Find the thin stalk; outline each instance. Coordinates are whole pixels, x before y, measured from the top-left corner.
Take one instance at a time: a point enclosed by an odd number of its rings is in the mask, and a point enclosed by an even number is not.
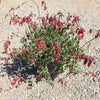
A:
[[[79,48],[79,49],[84,47],[85,45],[89,43],[95,39],[95,37],[85,43],[84,45]]]
[[[30,1],[33,1],[35,3],[38,9],[39,19],[39,24],[40,22],[40,18],[41,20],[40,16],[40,12],[38,4],[33,0]]]

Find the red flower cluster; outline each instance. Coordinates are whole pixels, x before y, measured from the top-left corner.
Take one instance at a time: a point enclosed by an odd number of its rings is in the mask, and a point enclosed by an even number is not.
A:
[[[10,26],[12,22],[14,26],[15,25],[18,23],[20,24],[18,25],[23,25],[23,23],[28,23],[32,21],[31,17],[33,17],[33,16],[32,12],[31,14],[28,15],[30,16],[25,16],[22,18],[17,15],[13,15],[13,18],[9,13],[10,17],[11,17],[10,20],[10,24],[9,22]],[[7,17],[8,15],[9,14],[6,15]],[[6,17],[5,16],[5,18],[6,18]]]
[[[64,16],[62,13],[63,12],[58,12],[57,14],[59,17],[59,21],[60,19],[60,18]]]
[[[49,20],[49,24],[55,29],[53,30],[58,29],[59,31],[60,32],[63,27],[63,24],[60,20],[60,18],[58,21],[55,14],[54,17],[50,17]],[[60,16],[60,15],[59,14],[59,16]]]
[[[61,46],[60,48],[59,42],[56,42],[54,43],[55,49],[54,51],[56,52],[55,61],[56,62],[58,63],[59,61],[59,56],[61,52],[62,54],[61,50]]]
[[[8,64],[8,59],[5,59],[5,64]]]
[[[76,25],[77,29],[79,25],[78,21],[79,23],[79,16],[73,15],[71,15],[69,14],[66,20],[67,20],[66,25],[67,23],[67,29],[69,29],[69,27],[73,26],[71,27],[75,26],[76,23],[77,27]]]
[[[4,43],[4,50],[6,51],[4,51],[7,55],[8,50],[8,46],[9,46],[11,42],[8,40]]]
[[[75,69],[73,68],[71,68],[69,70],[71,74]]]
[[[26,53],[28,56],[30,49],[31,51],[30,47],[28,50],[24,49],[21,50],[23,51],[22,55],[25,56]]]
[[[13,59],[14,57],[15,52],[19,52],[16,50],[13,50],[10,54],[12,57]]]
[[[43,72],[38,76],[38,80],[40,80],[45,76],[44,72]]]
[[[87,64],[88,61],[88,67],[90,67],[94,59],[94,58],[86,56],[82,54],[80,54],[76,56],[76,60],[79,59],[84,59],[84,65]]]
[[[47,8],[46,4],[43,0],[42,3],[41,7],[42,6],[44,6],[44,10],[48,9]]]
[[[41,40],[39,36],[38,39],[36,39],[38,42],[37,50],[38,52],[44,48],[44,45],[42,43],[42,38]]]
[[[45,21],[45,17],[43,17],[41,18],[42,22],[42,24],[46,30],[47,27],[47,22]]]
[[[83,39],[85,30],[82,28],[78,29],[77,28],[78,34],[78,35],[82,34],[81,38]]]
[[[22,80],[21,74],[21,72],[18,77],[14,78],[12,82],[11,83],[12,87],[13,86],[16,84],[17,80],[19,85],[21,78]]]
[[[41,18],[42,22],[42,24],[46,30],[48,24],[49,23],[49,26],[52,26],[54,30],[58,29],[60,33],[62,28],[63,28],[63,24],[60,20],[60,17],[62,17],[63,16],[61,12],[60,12],[57,14],[59,17],[57,20],[56,15],[53,16],[55,17],[51,16],[49,19],[48,13],[45,20],[45,17],[43,17]],[[48,23],[46,22],[48,21]]]

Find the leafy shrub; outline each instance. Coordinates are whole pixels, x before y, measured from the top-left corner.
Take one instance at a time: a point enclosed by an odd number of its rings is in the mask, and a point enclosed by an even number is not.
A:
[[[34,67],[38,68],[37,69],[36,74],[37,72],[37,79],[40,80],[44,77],[45,78],[47,82],[51,82],[51,78],[53,80],[54,78],[53,73],[55,73],[57,75],[64,72],[65,70],[69,68],[69,72],[74,74],[75,75],[79,73],[77,62],[78,61],[82,59],[84,60],[84,65],[88,63],[88,67],[90,67],[94,59],[93,57],[86,56],[84,53],[83,49],[79,46],[80,42],[80,40],[84,38],[85,29],[81,28],[79,24],[79,17],[75,15],[71,15],[69,14],[66,19],[66,22],[62,22],[61,19],[64,15],[63,16],[62,12],[58,12],[58,13],[51,16],[47,13],[45,17],[40,17],[40,22],[38,25],[36,22],[32,21],[33,14],[32,13],[28,16],[26,16],[22,18],[17,15],[13,15],[10,20],[10,24],[12,24],[17,25],[15,24],[24,25],[25,22],[26,23],[28,24],[28,30],[26,33],[26,35],[21,38],[21,42],[23,45],[23,46],[19,48],[14,48],[11,53],[10,51],[10,57],[11,55],[12,59],[18,59],[21,63],[25,62],[26,64],[25,66],[21,66],[21,70],[31,69]],[[10,45],[10,41],[8,40],[7,40],[4,45],[5,53],[8,54],[8,46]],[[42,5],[44,8],[45,11],[47,9],[46,4],[43,0],[42,2]],[[98,37],[100,34],[100,29],[97,34],[94,39]],[[9,14],[5,15],[8,16],[9,16]],[[10,12],[12,10],[11,8]]]

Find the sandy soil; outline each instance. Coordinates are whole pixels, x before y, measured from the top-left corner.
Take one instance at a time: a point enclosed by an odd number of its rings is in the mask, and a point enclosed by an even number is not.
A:
[[[4,58],[7,56],[1,53],[0,56],[0,100],[99,100],[100,98],[100,39],[97,40],[94,40],[91,45],[87,50],[86,46],[84,49],[86,49],[86,54],[89,55],[93,56],[95,59],[90,69],[87,66],[84,66],[82,62],[79,63],[80,68],[85,72],[89,72],[89,71],[94,73],[97,74],[97,78],[93,78],[91,74],[87,77],[83,77],[85,73],[82,73],[72,78],[69,76],[66,78],[67,84],[64,88],[62,85],[57,83],[58,79],[64,75],[59,76],[54,80],[54,84],[53,88],[43,80],[37,84],[36,85],[35,78],[30,78],[34,76],[29,75],[28,81],[32,80],[31,81],[32,87],[29,86],[29,82],[25,83],[23,82],[19,85],[17,85],[14,87],[11,86],[11,82],[12,78],[9,72],[9,70],[5,71],[6,72],[1,71],[2,69],[7,67],[4,63]],[[47,4],[49,14],[56,13],[61,10],[65,16],[66,17],[69,11],[71,14],[75,14],[79,16],[81,20],[81,26],[86,29],[85,37],[83,41],[81,41],[81,45],[83,44],[90,39],[93,38],[96,33],[96,30],[100,29],[100,0],[45,0]],[[6,15],[11,7],[16,7],[22,3],[26,1],[27,0],[1,0],[0,9],[0,52],[3,52],[3,45],[8,36],[10,36],[12,32],[14,32],[20,35],[24,34],[25,27],[14,26],[13,25],[9,26],[9,19],[5,19],[5,13]],[[36,5],[30,1],[28,2],[17,10],[14,12],[21,16],[27,15],[32,11],[34,13],[38,15]],[[16,46],[16,47],[20,46],[18,41],[20,40],[15,37],[12,41],[12,45],[10,46]],[[90,35],[88,32],[91,27],[93,29],[93,33]],[[40,0],[35,1],[39,4],[39,7],[41,7],[41,0]],[[41,8],[40,10],[41,16],[45,15],[44,14],[43,10]],[[7,66],[9,67],[10,66],[11,68],[11,65]]]

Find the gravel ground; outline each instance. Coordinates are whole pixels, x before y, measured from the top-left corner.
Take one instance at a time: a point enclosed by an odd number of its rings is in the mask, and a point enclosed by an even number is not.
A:
[[[83,73],[79,74],[74,77],[68,76],[66,79],[67,84],[63,88],[62,84],[56,82],[64,75],[60,75],[53,81],[54,85],[52,86],[48,84],[43,80],[37,84],[36,85],[35,79],[33,75],[28,76],[28,82],[26,83],[23,82],[19,85],[17,85],[13,87],[11,85],[11,80],[13,79],[9,73],[10,71],[9,72],[10,68],[8,71],[1,71],[3,68],[7,68],[7,67],[4,63],[4,58],[5,60],[6,55],[0,53],[0,100],[100,100],[100,39],[96,40],[94,40],[91,44],[91,45],[87,50],[87,46],[83,48],[86,49],[86,54],[89,55],[93,56],[95,59],[91,67],[89,69],[88,67],[83,65],[81,61],[79,64],[80,68],[84,71]],[[49,14],[56,13],[61,10],[65,16],[66,17],[69,13],[74,14],[79,16],[81,20],[81,25],[86,31],[85,36],[83,41],[81,41],[81,45],[92,38],[96,34],[96,30],[100,29],[100,0],[45,0],[47,4]],[[5,14],[7,14],[9,10],[9,8],[14,7],[16,7],[22,3],[26,1],[27,0],[8,0],[10,1],[4,0],[2,4],[0,4],[0,52],[3,52],[3,45],[8,36],[10,36],[12,32],[16,33],[23,36],[25,28],[24,27],[14,26],[13,25],[9,26],[9,19],[5,19]],[[30,14],[31,10],[34,14],[38,15],[36,5],[31,1],[29,1],[14,12],[21,16],[22,16]],[[14,46],[19,47],[19,38],[14,37],[14,38],[11,43],[12,48]],[[97,75],[95,79],[92,75],[85,76],[84,78],[84,72],[89,72],[92,72]],[[88,32],[91,27],[93,30],[93,32],[90,36],[89,32]],[[41,5],[41,0],[40,0],[35,1],[39,4],[39,8]],[[42,16],[45,14],[42,9],[40,9],[41,15]],[[8,68],[10,66],[12,65],[8,65]]]

